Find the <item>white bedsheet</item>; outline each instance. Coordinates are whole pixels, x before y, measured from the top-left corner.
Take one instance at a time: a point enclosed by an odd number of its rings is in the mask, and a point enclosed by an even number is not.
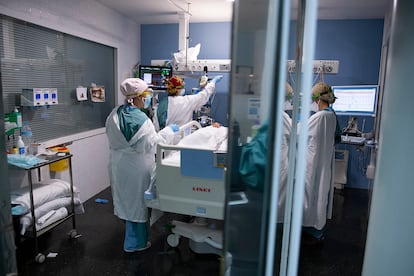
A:
[[[181,138],[180,142],[176,145],[188,148],[205,149],[210,150],[214,150],[227,151],[227,145],[228,127],[219,127],[217,128],[212,126],[208,126],[198,130],[191,134],[186,136],[182,140]]]
[[[221,127],[217,128],[212,126],[208,126],[198,130],[191,134],[184,137],[177,145],[183,148],[200,149],[210,150],[227,151],[227,147],[228,127]],[[180,167],[180,151],[173,151],[168,156],[163,159],[162,164],[176,167]]]

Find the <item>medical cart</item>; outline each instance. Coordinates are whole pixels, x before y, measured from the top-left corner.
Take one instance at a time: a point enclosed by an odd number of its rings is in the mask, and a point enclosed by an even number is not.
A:
[[[34,165],[28,168],[22,167],[27,173],[29,185],[30,199],[30,210],[32,217],[32,227],[31,231],[27,231],[23,236],[16,232],[16,236],[18,239],[19,243],[23,237],[34,238],[35,260],[38,263],[44,263],[46,256],[38,251],[38,237],[46,233],[67,220],[72,219],[72,228],[68,234],[70,238],[74,238],[78,237],[76,229],[75,215],[74,192],[71,158],[72,158],[72,154],[68,153],[57,153],[53,155],[41,155],[37,157],[42,158],[44,161],[36,165]],[[39,230],[36,229],[36,223],[33,188],[32,171],[37,171],[38,181],[41,181],[41,168],[45,166],[67,164],[69,171],[70,183],[71,210],[67,216]],[[13,219],[18,221],[18,216],[14,216]],[[17,167],[11,163],[10,165]]]

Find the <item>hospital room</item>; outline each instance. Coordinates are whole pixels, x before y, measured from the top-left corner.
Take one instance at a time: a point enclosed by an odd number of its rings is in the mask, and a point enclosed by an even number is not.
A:
[[[3,135],[1,139],[0,226],[1,275],[367,275],[414,275],[414,217],[412,211],[414,147],[406,141],[412,134],[414,80],[412,73],[414,38],[412,31],[414,4],[411,0],[331,1],[303,0],[278,1],[268,0],[170,0],[136,1],[127,0],[17,1],[0,0],[0,86]]]

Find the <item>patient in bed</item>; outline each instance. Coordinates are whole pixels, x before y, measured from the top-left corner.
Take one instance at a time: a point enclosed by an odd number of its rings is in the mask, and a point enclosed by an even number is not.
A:
[[[218,123],[214,123],[212,126],[208,126],[200,129],[189,135],[184,137],[177,145],[180,146],[199,149],[218,150],[223,151],[227,151],[227,132],[228,128],[222,126]]]
[[[200,129],[196,131],[191,134],[186,136],[179,141],[176,145],[182,148],[186,148],[208,150],[214,150],[227,152],[227,133],[228,128],[221,126],[217,123]],[[165,153],[162,163],[166,165],[178,167],[180,166],[180,151],[172,151],[167,154]]]

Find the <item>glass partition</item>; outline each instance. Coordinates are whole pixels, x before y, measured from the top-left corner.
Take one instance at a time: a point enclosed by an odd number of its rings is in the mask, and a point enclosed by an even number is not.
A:
[[[300,91],[311,91],[313,67],[312,62],[315,42],[317,1],[287,1],[258,0],[254,1],[236,1],[233,14],[232,76],[231,82],[229,128],[229,168],[226,176],[227,194],[226,203],[224,245],[226,275],[296,275],[299,255],[299,248],[302,225],[302,209],[304,205],[308,127],[308,119],[300,122],[300,118],[308,118],[310,113],[311,94]],[[288,76],[288,57],[295,60],[295,67]]]
[[[282,3],[278,1],[236,1],[234,8],[231,93],[230,97],[229,148],[230,157],[227,178],[227,201],[225,235],[225,245],[227,273],[231,275],[263,275],[270,268],[265,265],[272,263],[274,271],[278,271],[281,248],[281,238],[282,228],[273,223],[277,216],[278,205],[275,200],[278,196],[278,189],[274,188],[272,181],[280,176],[279,168],[282,162],[286,161],[287,151],[282,150],[283,138],[281,134],[284,128],[283,109],[285,104],[287,51],[289,42],[290,14],[290,3]]]

